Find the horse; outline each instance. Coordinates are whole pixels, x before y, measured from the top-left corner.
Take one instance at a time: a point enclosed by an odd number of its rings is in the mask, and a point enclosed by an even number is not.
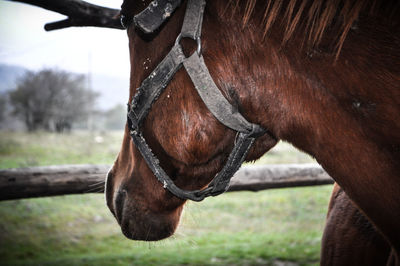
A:
[[[157,67],[179,42],[187,58],[196,53],[200,54],[219,93],[225,98],[230,109],[236,110],[249,125],[263,129],[262,134],[254,135],[254,146],[249,145],[242,157],[247,161],[255,160],[267,152],[282,139],[314,157],[344,191],[352,205],[341,203],[345,206],[352,206],[369,220],[390,247],[389,263],[400,266],[400,118],[400,58],[399,3],[392,1],[328,0],[324,1],[290,0],[207,1],[201,23],[201,38],[179,38],[188,2],[184,0],[178,8],[168,1],[167,8],[160,13],[163,18],[155,30],[146,31],[137,27],[138,23],[126,23],[139,14],[152,13],[159,2],[124,0],[121,9],[121,17],[127,26],[130,54],[131,72],[129,104],[129,111],[137,107],[136,94],[146,94],[142,83],[160,73]],[[225,168],[224,164],[230,164],[233,151],[237,150],[237,144],[246,142],[237,131],[225,125],[203,100],[192,77],[181,68],[162,85],[163,91],[156,95],[140,126],[141,134],[133,129],[130,111],[120,152],[107,176],[105,191],[107,205],[120,225],[123,234],[130,239],[153,241],[171,236],[177,228],[182,210],[187,198],[197,199],[194,195],[210,193],[215,175]],[[172,185],[180,191],[197,191],[183,198],[167,189]],[[170,178],[166,181],[160,178],[160,171]],[[220,190],[217,194],[226,189],[225,184]]]

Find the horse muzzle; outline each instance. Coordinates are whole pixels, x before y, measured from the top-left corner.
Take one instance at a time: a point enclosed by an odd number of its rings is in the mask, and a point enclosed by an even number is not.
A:
[[[171,236],[175,231],[179,222],[181,210],[181,208],[176,210],[155,212],[150,210],[141,204],[137,203],[128,193],[126,190],[122,189],[116,193],[114,207],[115,216],[121,228],[123,234],[128,238],[133,240],[154,241],[160,240]]]
[[[135,194],[122,185],[115,187],[115,181],[112,172],[110,172],[107,177],[106,188],[106,199],[107,205],[119,224],[122,232],[126,237],[133,240],[154,241],[160,240],[171,236],[175,231],[178,225],[183,206],[166,210],[163,210],[156,207],[157,211],[152,210],[151,203],[145,201],[144,202],[142,196],[140,200],[135,200]]]

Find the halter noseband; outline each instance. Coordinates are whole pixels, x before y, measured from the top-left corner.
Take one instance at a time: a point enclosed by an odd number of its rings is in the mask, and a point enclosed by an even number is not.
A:
[[[206,197],[219,195],[228,189],[230,180],[234,174],[240,167],[256,138],[268,132],[258,125],[249,122],[230,104],[217,87],[209,73],[201,53],[201,30],[205,4],[205,0],[188,0],[184,20],[181,31],[169,53],[165,57],[151,73],[141,84],[133,98],[132,103],[128,105],[128,124],[133,142],[158,180],[162,183],[163,187],[179,198],[200,201]],[[189,191],[178,188],[159,164],[159,162],[147,144],[140,129],[142,123],[149,112],[152,105],[170,82],[174,74],[183,66],[189,75],[199,95],[209,110],[221,123],[237,132],[235,144],[223,168],[205,189]],[[180,0],[155,0],[143,11],[133,18],[135,25],[147,33],[151,33],[158,28],[180,3]],[[181,38],[190,38],[198,42],[197,51],[188,57],[184,55],[180,42]],[[127,18],[121,17],[122,22]]]

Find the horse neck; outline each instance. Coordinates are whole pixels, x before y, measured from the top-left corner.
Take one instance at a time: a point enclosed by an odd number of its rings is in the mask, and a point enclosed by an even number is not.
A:
[[[344,44],[339,58],[319,50],[309,51],[300,48],[302,44],[300,40],[294,39],[282,47],[279,42],[279,33],[273,28],[269,37],[264,43],[252,38],[258,33],[255,27],[253,34],[243,30],[241,35],[251,44],[243,42],[240,48],[231,55],[237,59],[243,53],[250,56],[251,60],[242,59],[237,67],[242,75],[238,94],[242,96],[242,104],[248,117],[270,130],[277,138],[285,140],[312,155],[343,188],[346,192],[377,226],[399,252],[400,234],[398,223],[400,216],[400,202],[393,200],[400,192],[400,183],[396,180],[400,175],[400,135],[400,121],[396,118],[400,112],[398,81],[400,77],[399,69],[395,66],[400,59],[400,50],[396,43],[398,37],[375,30],[368,33],[369,28],[365,27],[363,32],[350,34]],[[369,43],[371,46],[360,46],[359,43]],[[237,41],[242,37],[232,33]],[[250,44],[253,49],[245,49]],[[247,29],[252,30],[251,23]],[[382,40],[391,40],[389,43]]]
[[[218,48],[209,52],[211,72],[218,77],[220,89],[229,94],[229,90],[234,90],[240,108],[249,120],[260,124],[274,133],[278,138],[289,141],[299,148],[324,161],[332,161],[332,154],[339,153],[350,154],[342,145],[331,145],[345,141],[360,151],[382,154],[382,161],[386,161],[398,168],[400,120],[396,119],[400,110],[398,82],[400,75],[398,65],[400,58],[400,50],[397,44],[400,36],[395,36],[377,24],[372,26],[367,22],[359,21],[358,29],[350,31],[340,53],[339,57],[335,57],[335,51],[329,48],[332,37],[327,34],[318,48],[310,49],[305,46],[303,37],[306,33],[299,30],[286,44],[282,44],[282,27],[272,27],[267,37],[263,39],[262,28],[256,22],[260,20],[256,16],[244,26],[240,22],[240,14],[238,18],[221,19],[211,32],[204,29],[204,41],[215,42],[209,46]],[[372,155],[360,154],[355,158],[365,158],[365,161],[373,160]],[[360,46],[359,43],[369,43],[369,46]],[[323,149],[324,144],[333,150]]]
[[[400,49],[397,45],[399,37],[381,29],[360,24],[358,32],[354,31],[349,34],[339,57],[322,49],[307,50],[302,44],[301,31],[283,47],[280,40],[282,34],[278,27],[271,29],[267,38],[263,39],[260,28],[250,20],[244,28],[239,22],[239,18],[213,20],[205,19],[203,34],[206,49],[204,57],[219,88],[227,94],[234,94],[240,110],[250,121],[261,125],[272,132],[277,138],[285,140],[316,158],[317,160],[387,237],[391,243],[400,243],[400,231],[397,224],[400,219],[400,201],[392,200],[400,195],[400,183],[395,180],[400,174],[399,156],[400,138],[400,122],[397,118],[400,111],[398,81],[400,77],[399,68],[395,66],[400,59]],[[370,43],[361,47],[359,43]]]

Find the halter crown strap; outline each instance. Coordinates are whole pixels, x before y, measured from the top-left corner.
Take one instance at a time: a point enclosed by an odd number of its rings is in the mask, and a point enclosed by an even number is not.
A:
[[[173,194],[182,199],[189,199],[195,201],[200,201],[209,196],[216,196],[226,191],[229,187],[230,180],[234,174],[239,168],[246,157],[256,137],[268,132],[258,125],[249,122],[230,104],[217,87],[208,71],[201,53],[201,44],[200,39],[202,23],[205,5],[205,0],[188,0],[188,2],[182,29],[172,49],[149,76],[143,81],[132,101],[132,105],[128,105],[128,124],[133,141],[157,179]],[[229,156],[222,170],[218,173],[207,187],[202,190],[188,191],[178,188],[166,173],[160,166],[158,161],[147,144],[140,130],[141,124],[154,103],[170,81],[175,73],[183,66],[188,73],[196,89],[204,103],[217,120],[226,126],[238,132],[234,147]],[[187,37],[196,40],[198,44],[198,49],[190,57],[186,58],[179,43],[182,37]]]
[[[155,32],[171,15],[174,11],[180,4],[182,0],[154,0],[141,12],[133,18],[133,22],[135,23],[136,27],[140,28],[143,32],[147,34]]]

